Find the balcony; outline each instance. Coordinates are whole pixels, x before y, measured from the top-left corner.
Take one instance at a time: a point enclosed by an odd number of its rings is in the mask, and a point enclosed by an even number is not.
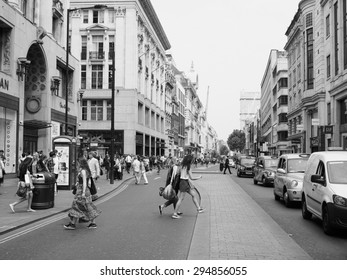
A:
[[[100,52],[96,51],[90,51],[89,54],[89,59],[92,60],[104,60],[105,58],[105,53],[104,51]]]
[[[57,0],[53,0],[52,5],[52,7],[53,17],[59,19],[59,18],[63,18],[64,9],[63,7],[63,3],[61,1]]]

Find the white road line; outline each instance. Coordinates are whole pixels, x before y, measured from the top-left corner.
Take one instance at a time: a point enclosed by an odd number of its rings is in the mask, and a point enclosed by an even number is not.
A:
[[[50,224],[51,224],[64,218],[66,218],[66,213],[61,213],[49,219],[45,220],[41,223],[35,225],[31,227],[21,231],[13,234],[0,240],[0,244],[7,242],[16,238],[24,235],[38,229]],[[128,186],[128,184],[126,184],[113,193],[107,195],[99,200],[96,201],[95,205],[98,205],[108,200],[124,191]]]
[[[160,179],[162,177],[157,177],[155,178],[153,179],[155,180]]]

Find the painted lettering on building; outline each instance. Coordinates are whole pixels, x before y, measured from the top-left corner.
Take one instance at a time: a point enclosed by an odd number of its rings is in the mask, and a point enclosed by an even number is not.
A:
[[[3,89],[8,91],[9,89],[9,80],[3,79],[5,78],[0,78],[0,89]]]

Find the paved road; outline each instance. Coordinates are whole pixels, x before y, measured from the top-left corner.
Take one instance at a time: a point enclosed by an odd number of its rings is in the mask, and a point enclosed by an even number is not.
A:
[[[42,259],[59,260],[70,259],[81,260],[94,259],[133,260],[137,259],[156,260],[187,259],[197,214],[191,202],[183,203],[184,218],[178,221],[171,219],[172,208],[165,210],[164,215],[159,216],[158,205],[164,201],[158,194],[158,187],[164,184],[164,171],[161,176],[153,175],[151,179],[152,183],[148,185],[135,185],[133,180],[129,182],[127,188],[116,196],[110,195],[106,202],[98,201],[98,208],[104,212],[97,218],[98,230],[89,230],[85,228],[87,224],[78,224],[77,229],[73,231],[64,230],[63,224],[68,222],[66,215],[62,215],[63,218],[46,226],[1,245],[1,257],[9,260]],[[29,228],[36,226],[32,224]]]
[[[347,260],[347,254],[346,250],[347,246],[347,235],[346,231],[341,231],[332,236],[324,234],[321,223],[318,219],[313,217],[312,221],[307,221],[302,218],[300,204],[297,204],[290,208],[285,207],[282,201],[275,201],[272,187],[265,187],[260,183],[254,186],[252,178],[239,178],[235,176],[233,179],[249,194],[251,198],[255,200],[282,228],[286,232],[314,259],[319,260]]]

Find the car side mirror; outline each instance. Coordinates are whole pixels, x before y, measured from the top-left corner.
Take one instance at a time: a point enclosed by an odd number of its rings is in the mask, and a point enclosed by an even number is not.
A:
[[[311,176],[311,182],[316,183],[323,185],[327,184],[326,183],[325,178],[320,175],[315,174]]]
[[[284,169],[280,168],[278,168],[277,171],[279,174],[285,174],[286,173]]]

